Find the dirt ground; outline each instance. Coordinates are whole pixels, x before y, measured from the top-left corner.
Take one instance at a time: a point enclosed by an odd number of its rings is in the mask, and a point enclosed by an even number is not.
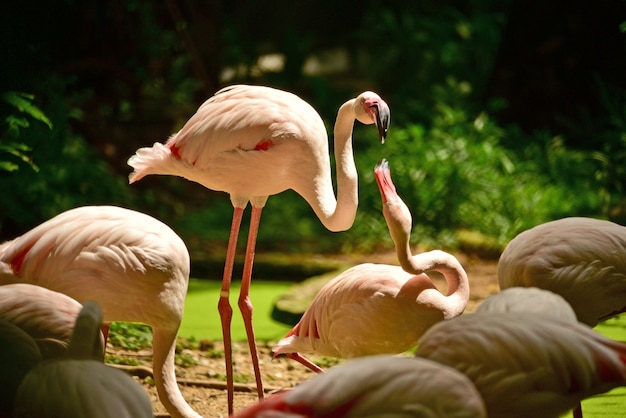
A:
[[[209,354],[223,351],[222,341],[203,341],[205,350],[189,350],[184,354],[192,356],[198,364],[190,367],[177,367],[178,382],[183,395],[192,408],[205,417],[227,417],[227,399],[224,378],[224,358]],[[260,365],[266,392],[270,393],[275,390],[291,387],[315,375],[300,364],[285,358],[272,359],[271,354],[272,342],[261,342],[259,347]],[[468,273],[471,291],[470,300],[465,312],[473,312],[478,304],[486,297],[498,290],[496,271],[497,262],[493,260],[483,260],[462,254],[456,254]],[[256,390],[247,343],[236,343],[233,353],[235,374],[247,377],[246,382],[236,383],[235,402],[235,412],[257,401]],[[158,400],[155,387],[151,383],[151,378],[144,378],[151,374],[151,352],[123,353],[109,347],[107,353],[122,354],[133,357],[140,363],[140,367],[129,367],[131,373],[147,390],[152,400],[155,417],[170,417]],[[393,264],[394,254],[386,254],[374,258],[369,257],[367,261]],[[445,282],[435,281],[440,290],[445,291]],[[330,361],[321,357],[309,356],[311,360]]]

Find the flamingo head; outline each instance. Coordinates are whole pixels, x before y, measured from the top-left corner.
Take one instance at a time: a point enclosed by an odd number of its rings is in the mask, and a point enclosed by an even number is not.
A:
[[[365,124],[376,124],[381,141],[381,143],[384,143],[390,122],[390,110],[387,104],[377,94],[370,91],[366,91],[357,97],[355,105],[355,113],[358,120]]]
[[[395,186],[392,181],[388,161],[384,159],[375,167],[374,173],[382,199],[382,211],[390,232],[390,234],[396,246],[405,244],[409,240],[412,228],[412,217],[409,209],[397,193]]]

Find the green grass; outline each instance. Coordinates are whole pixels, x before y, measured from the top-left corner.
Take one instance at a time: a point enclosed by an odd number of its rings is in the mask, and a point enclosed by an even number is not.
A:
[[[222,336],[220,317],[217,308],[220,292],[221,282],[195,279],[191,278],[189,284],[188,292],[185,304],[185,311],[179,335],[183,337],[200,339],[221,340]],[[275,341],[283,337],[290,327],[272,320],[270,316],[272,308],[276,298],[291,287],[292,283],[286,282],[264,281],[253,281],[251,285],[250,298],[254,308],[253,317],[256,340],[265,341],[271,340]],[[246,336],[242,318],[237,305],[240,287],[240,282],[234,282],[231,288],[230,301],[233,308],[232,328],[232,338],[236,341],[246,341]]]

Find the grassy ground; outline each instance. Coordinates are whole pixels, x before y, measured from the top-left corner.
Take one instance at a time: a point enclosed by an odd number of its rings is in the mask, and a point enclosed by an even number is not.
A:
[[[217,309],[221,282],[191,279],[189,283],[189,289],[186,301],[184,318],[179,333],[183,337],[194,337],[198,339],[221,340],[222,336],[220,319]],[[271,340],[276,341],[284,336],[290,327],[273,321],[270,316],[275,299],[293,285],[288,282],[257,281],[252,283],[251,300],[254,307],[254,318],[255,336],[257,340]],[[240,282],[232,284],[230,299],[233,308],[232,331],[233,340],[246,341],[246,336],[242,318],[237,305],[240,287]]]
[[[191,279],[185,309],[184,319],[180,331],[180,336],[201,339],[219,340],[222,338],[220,320],[217,310],[217,305],[221,282]],[[252,292],[251,299],[255,310],[254,323],[257,340],[276,341],[284,336],[290,328],[271,319],[270,315],[275,299],[289,288],[292,284],[284,282],[255,281],[252,285]],[[626,409],[626,388],[619,388],[610,392],[587,399],[583,403],[583,413],[586,418],[615,418],[624,416]],[[594,329],[610,338],[621,341],[626,341],[626,314],[620,317],[609,320]],[[242,319],[237,307],[237,300],[240,288],[239,283],[233,283],[231,295],[231,303],[234,311],[232,323],[232,334],[234,340],[242,341],[246,340]],[[570,413],[563,417],[571,417]]]

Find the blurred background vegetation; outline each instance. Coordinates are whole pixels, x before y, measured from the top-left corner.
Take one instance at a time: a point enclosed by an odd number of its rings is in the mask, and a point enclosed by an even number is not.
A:
[[[43,1],[5,1],[0,8],[1,23],[0,108],[0,238],[9,239],[64,210],[84,204],[115,204],[147,212],[171,225],[193,250],[223,257],[233,209],[227,197],[180,178],[153,175],[129,187],[127,159],[137,148],[166,140],[221,86],[238,83],[269,85],[297,93],[321,113],[331,133],[338,105],[364,90],[376,90],[389,104],[393,115],[387,143],[379,144],[372,129],[355,126],[355,156],[360,177],[360,205],[354,228],[338,235],[325,230],[303,199],[290,191],[269,199],[259,234],[258,252],[340,253],[391,248],[372,168],[382,157],[389,159],[396,187],[414,214],[414,244],[451,248],[459,245],[460,231],[477,232],[502,245],[519,232],[547,220],[574,215],[606,218],[626,222],[626,2],[622,0],[519,1],[505,0],[338,1],[174,0],[71,0]]]

